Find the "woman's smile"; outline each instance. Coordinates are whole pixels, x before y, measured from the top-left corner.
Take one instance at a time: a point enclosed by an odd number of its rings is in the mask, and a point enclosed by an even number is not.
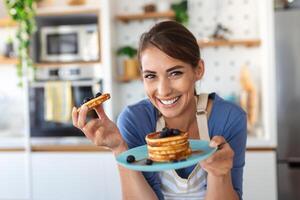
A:
[[[163,98],[157,98],[159,107],[164,108],[171,108],[175,107],[177,103],[181,96],[176,96],[178,97],[171,98],[167,98],[161,99]]]

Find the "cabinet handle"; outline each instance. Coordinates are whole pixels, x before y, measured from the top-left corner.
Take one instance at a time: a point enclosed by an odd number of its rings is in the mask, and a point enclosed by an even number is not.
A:
[[[291,158],[287,158],[287,161],[290,168],[300,168],[300,157],[289,157]]]

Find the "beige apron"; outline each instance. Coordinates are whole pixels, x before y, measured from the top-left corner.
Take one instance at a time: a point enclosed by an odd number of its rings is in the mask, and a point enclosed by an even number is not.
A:
[[[198,163],[191,173],[187,179],[181,178],[175,170],[169,170],[160,172],[159,175],[161,179],[161,189],[164,196],[166,200],[172,200],[197,199],[197,200],[201,199],[205,199],[206,189],[206,182],[207,174],[201,167],[199,163]],[[207,113],[206,109],[208,100],[208,94],[202,94],[197,97],[197,111],[196,115],[198,127],[199,131],[200,139],[209,141],[210,140],[208,132]],[[162,116],[158,120],[156,126],[156,131],[161,131],[164,126],[165,128],[165,122]]]

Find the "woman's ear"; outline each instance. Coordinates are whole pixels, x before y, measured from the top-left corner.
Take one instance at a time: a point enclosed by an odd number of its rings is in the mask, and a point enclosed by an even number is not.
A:
[[[205,71],[204,62],[202,59],[199,59],[198,65],[195,69],[196,76],[196,80],[198,80],[202,79],[203,76]]]

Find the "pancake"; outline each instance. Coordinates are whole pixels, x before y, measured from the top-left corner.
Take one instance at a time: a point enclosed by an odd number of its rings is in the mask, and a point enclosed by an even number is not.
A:
[[[182,132],[176,129],[166,129],[165,130],[148,134],[145,139],[146,139],[149,159],[150,159],[157,162],[170,162],[185,159],[190,155],[191,155],[191,150],[189,146],[188,137],[188,133],[186,132]],[[177,134],[175,135],[173,134],[174,130],[176,130]],[[164,134],[161,133],[164,131],[169,133]]]

